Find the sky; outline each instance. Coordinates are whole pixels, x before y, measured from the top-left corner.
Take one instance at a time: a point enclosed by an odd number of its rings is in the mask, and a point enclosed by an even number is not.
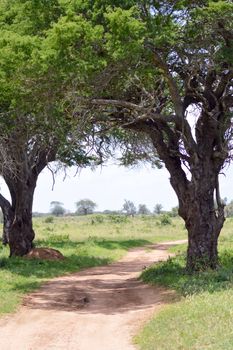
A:
[[[75,203],[78,201],[85,198],[91,199],[98,205],[96,210],[102,211],[106,209],[113,210],[121,210],[125,199],[132,200],[137,207],[140,204],[146,204],[149,209],[153,210],[154,206],[158,203],[162,204],[164,210],[169,210],[178,204],[176,196],[169,182],[169,175],[166,169],[152,169],[148,166],[135,169],[129,169],[113,165],[109,165],[93,171],[89,169],[83,169],[80,173],[75,176],[76,171],[74,168],[68,171],[65,181],[63,172],[57,175],[53,191],[53,179],[50,171],[46,168],[39,177],[35,193],[34,200],[33,211],[46,213],[50,211],[50,203],[53,201],[59,201],[64,204],[64,208],[72,212],[76,210]],[[233,197],[233,165],[225,171],[225,175],[221,175],[220,182],[221,194],[222,198],[227,197],[229,202]],[[1,193],[9,199],[9,194],[2,178],[0,184]]]

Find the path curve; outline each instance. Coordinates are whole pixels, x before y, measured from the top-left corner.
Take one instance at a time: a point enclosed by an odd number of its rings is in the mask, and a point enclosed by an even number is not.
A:
[[[136,350],[132,342],[132,337],[140,326],[157,310],[174,299],[174,293],[163,288],[150,286],[142,283],[137,279],[142,269],[151,264],[168,258],[170,254],[166,251],[170,246],[186,242],[187,241],[177,241],[131,249],[123,259],[111,265],[86,269],[74,274],[53,279],[25,298],[24,304],[16,314],[2,318],[0,322],[0,350],[7,350],[107,350]]]

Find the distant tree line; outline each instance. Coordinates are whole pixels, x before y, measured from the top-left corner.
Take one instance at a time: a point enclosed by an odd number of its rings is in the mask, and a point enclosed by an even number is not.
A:
[[[169,211],[163,210],[163,206],[159,203],[155,204],[152,212],[147,206],[147,205],[142,203],[136,206],[132,200],[125,199],[122,208],[119,210],[110,210],[108,209],[98,213],[113,215],[115,214],[118,215],[120,214],[133,217],[136,215],[140,215],[144,216],[149,215],[156,215],[167,214],[172,217],[178,216],[178,206],[173,208]],[[54,216],[75,215],[87,215],[92,214],[96,212],[97,204],[90,199],[85,198],[80,200],[75,203],[76,209],[73,213],[65,209],[63,203],[59,201],[52,201],[50,204],[50,214]],[[37,216],[46,215],[37,212],[33,216]],[[233,211],[233,201],[232,203],[232,213]]]
[[[138,204],[138,209],[133,202],[129,200],[125,200],[121,209],[119,210],[111,210],[107,209],[99,213],[112,215],[116,215],[123,214],[127,216],[144,215],[142,216],[149,215],[157,215],[166,214],[172,217],[178,216],[178,206],[172,208],[168,211],[163,210],[163,206],[159,203],[155,204],[153,211],[148,208],[146,204]],[[76,211],[72,213],[64,208],[64,204],[59,201],[52,201],[50,204],[50,214],[55,216],[74,215],[86,215],[93,214],[98,205],[93,201],[89,199],[82,199],[75,203],[76,207]],[[226,198],[224,199],[225,207],[225,217],[233,217],[233,199],[228,204]],[[47,213],[41,214],[43,213],[35,212],[34,211],[33,216],[37,216],[46,215]],[[3,217],[1,211],[0,214],[0,220],[2,223]]]

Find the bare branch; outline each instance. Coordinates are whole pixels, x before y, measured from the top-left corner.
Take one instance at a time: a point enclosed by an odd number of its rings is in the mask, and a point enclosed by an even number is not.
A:
[[[154,55],[154,61],[157,66],[162,69],[167,82],[176,113],[180,118],[183,117],[183,107],[181,97],[179,93],[179,89],[176,83],[169,70],[169,68],[165,62],[153,47],[150,47],[150,48]]]
[[[164,115],[156,113],[150,110],[152,109],[150,108],[146,108],[136,104],[130,102],[118,100],[98,99],[93,99],[89,101],[92,104],[102,106],[113,106],[123,108],[143,113],[144,114],[140,116],[133,122],[146,120],[148,119],[157,120],[161,120],[169,122],[174,122],[177,117],[174,115]]]

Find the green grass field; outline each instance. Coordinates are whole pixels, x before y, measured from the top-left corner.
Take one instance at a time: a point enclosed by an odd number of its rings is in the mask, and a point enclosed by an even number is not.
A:
[[[28,260],[21,258],[8,258],[9,253],[9,249],[0,245],[0,314],[12,312],[19,306],[24,294],[36,288],[45,280],[56,276],[79,270],[82,268],[106,264],[110,263],[122,257],[130,248],[150,243],[187,237],[183,223],[180,219],[173,220],[172,225],[161,225],[160,219],[155,217],[142,217],[128,218],[120,216],[113,216],[91,215],[93,216],[54,218],[34,218],[34,227],[36,234],[36,246],[51,247],[60,250],[66,258],[64,261],[54,262],[48,261]]]
[[[228,219],[226,223],[220,238],[219,250],[220,254],[220,267],[215,271],[210,271],[199,273],[192,275],[187,274],[185,270],[185,246],[176,247],[173,251],[179,254],[174,258],[170,259],[166,262],[158,264],[144,271],[141,277],[146,283],[159,284],[177,291],[180,296],[180,301],[172,305],[166,307],[150,321],[135,339],[141,350],[205,350],[209,349],[214,350],[233,350],[233,236],[232,232],[233,224],[233,219]]]

